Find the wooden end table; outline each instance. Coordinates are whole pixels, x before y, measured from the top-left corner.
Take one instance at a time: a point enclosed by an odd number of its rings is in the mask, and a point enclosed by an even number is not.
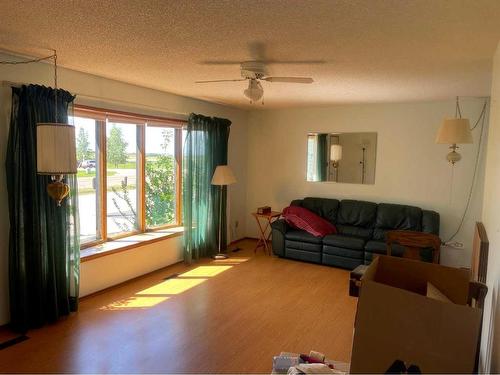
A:
[[[255,218],[260,231],[260,237],[254,251],[255,254],[259,247],[263,247],[264,251],[271,256],[271,250],[268,244],[270,240],[272,232],[270,225],[273,221],[277,220],[281,216],[281,212],[273,211],[264,214],[260,214],[256,212],[252,213],[252,215]],[[261,218],[265,222],[264,226],[261,222]]]

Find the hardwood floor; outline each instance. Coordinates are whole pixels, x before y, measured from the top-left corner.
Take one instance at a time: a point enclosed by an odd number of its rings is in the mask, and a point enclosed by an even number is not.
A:
[[[98,294],[82,299],[79,312],[57,323],[28,333],[30,339],[0,351],[0,371],[5,372],[152,373],[243,373],[271,373],[272,357],[282,351],[307,352],[311,349],[325,353],[329,358],[349,362],[351,348],[356,299],[348,296],[348,271],[335,268],[266,256],[261,252],[253,253],[254,241],[246,240],[238,244],[244,251],[231,253],[231,258],[225,261],[206,260],[190,267],[180,264],[172,266]],[[163,280],[174,273],[180,273],[179,277]]]

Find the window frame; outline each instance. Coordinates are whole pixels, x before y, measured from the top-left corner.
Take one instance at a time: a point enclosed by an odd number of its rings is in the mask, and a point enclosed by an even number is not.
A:
[[[81,250],[126,237],[175,227],[182,226],[182,131],[187,123],[186,120],[137,114],[128,112],[111,110],[75,104],[72,116],[77,117],[89,118],[95,120],[96,132],[96,150],[98,154],[96,169],[96,176],[98,176],[99,192],[99,209],[96,215],[97,219],[96,237],[101,237],[97,240],[90,241],[80,245]],[[120,233],[112,237],[107,234],[107,147],[106,126],[108,122],[129,123],[136,126],[137,136],[137,177],[138,185],[137,210],[138,230]],[[146,227],[146,126],[174,129],[174,152],[176,179],[176,223],[168,224],[151,227]]]

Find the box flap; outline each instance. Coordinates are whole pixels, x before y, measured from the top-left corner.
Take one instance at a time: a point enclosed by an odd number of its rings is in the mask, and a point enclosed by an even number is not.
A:
[[[440,265],[396,257],[380,256],[375,264],[369,266],[368,270],[369,278],[377,282],[411,291],[422,295],[426,295],[427,287],[427,282],[430,282],[455,304],[466,305],[468,296],[470,276],[470,271],[468,270],[447,267]],[[372,268],[376,268],[375,272]]]
[[[465,306],[442,302],[369,280],[365,280],[360,292],[353,345],[351,368],[351,373],[385,373],[395,360],[401,360],[408,364],[417,365],[423,373],[438,373],[449,372],[460,373],[473,371],[481,316],[480,310]]]

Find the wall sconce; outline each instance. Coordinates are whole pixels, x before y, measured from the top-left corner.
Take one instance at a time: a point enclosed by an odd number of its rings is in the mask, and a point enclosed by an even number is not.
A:
[[[338,182],[338,168],[339,162],[342,158],[342,146],[338,144],[332,144],[330,150],[330,159],[332,162],[333,167],[335,172],[335,181]]]
[[[450,148],[452,151],[448,153],[446,157],[449,162],[453,165],[461,159],[461,155],[456,151],[458,148],[457,144],[469,144],[473,143],[472,132],[471,134],[469,119],[454,118],[452,119],[445,119],[442,124],[438,132],[436,139],[436,144],[451,144]]]

